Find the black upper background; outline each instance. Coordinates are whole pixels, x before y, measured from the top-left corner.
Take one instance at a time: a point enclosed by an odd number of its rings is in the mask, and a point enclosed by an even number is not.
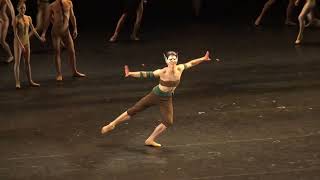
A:
[[[204,0],[201,17],[196,19],[203,22],[214,23],[223,22],[227,23],[252,24],[266,1],[267,0]],[[78,26],[83,29],[93,29],[100,30],[98,29],[106,30],[114,27],[121,13],[121,0],[73,0],[74,8],[78,23]],[[143,26],[155,27],[157,25],[164,25],[170,23],[175,24],[179,24],[179,22],[191,22],[195,20],[192,9],[192,0],[149,0],[145,7],[145,12],[143,22]],[[288,2],[287,0],[278,0],[267,15],[263,22],[271,24],[279,23],[283,23],[285,16],[286,7]],[[27,14],[32,16],[35,22],[35,16],[37,11],[36,0],[27,0]],[[13,0],[14,7],[17,4],[18,0]]]

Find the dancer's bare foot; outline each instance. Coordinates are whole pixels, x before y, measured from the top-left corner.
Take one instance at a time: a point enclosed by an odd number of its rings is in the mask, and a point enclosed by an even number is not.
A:
[[[300,45],[301,44],[301,40],[297,39],[295,42],[295,45]]]
[[[306,28],[311,26],[312,24],[312,22],[309,22],[306,24],[305,25]]]
[[[298,24],[290,20],[287,20],[285,23],[285,25],[290,26],[296,26]]]
[[[63,79],[62,75],[57,75],[56,77],[56,81],[62,81]]]
[[[101,134],[105,134],[109,132],[115,128],[115,125],[114,125],[110,123],[111,124],[107,124],[109,125],[103,127],[101,130]]]
[[[12,56],[8,58],[6,62],[9,63],[13,62],[14,58],[13,56]]]
[[[86,77],[86,75],[79,72],[74,72],[73,77]]]
[[[36,83],[32,81],[31,80],[30,85],[33,87],[40,87],[40,84]]]
[[[145,142],[145,145],[155,147],[161,147],[161,144],[155,142],[155,141],[147,139]]]
[[[132,35],[130,36],[131,40],[135,41],[139,41],[141,39],[139,38],[135,35]]]
[[[118,35],[116,34],[114,34],[109,40],[109,42],[113,42],[112,43],[117,41],[117,39]]]
[[[19,89],[21,89],[21,87],[20,83],[17,83],[16,86],[17,91]]]

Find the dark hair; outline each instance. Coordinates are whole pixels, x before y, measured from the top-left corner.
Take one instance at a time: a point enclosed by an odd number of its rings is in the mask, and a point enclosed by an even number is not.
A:
[[[19,0],[17,7],[18,8],[19,8],[23,5],[25,5],[26,0]]]
[[[166,52],[166,54],[167,58],[168,57],[172,55],[178,57],[178,53],[174,51],[170,51]]]

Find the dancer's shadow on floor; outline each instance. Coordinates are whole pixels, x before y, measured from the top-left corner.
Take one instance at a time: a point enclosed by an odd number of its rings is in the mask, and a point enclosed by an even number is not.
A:
[[[176,152],[172,149],[167,148],[165,147],[157,148],[149,146],[138,146],[140,147],[134,146],[127,146],[123,148],[123,150],[134,153],[138,154],[149,155],[161,155],[176,154]]]
[[[142,146],[136,146],[118,143],[114,143],[110,144],[102,144],[96,145],[100,148],[107,149],[113,151],[113,150],[134,153],[134,154],[149,155],[156,155],[158,156],[172,154],[176,154],[176,153],[173,149],[165,148],[167,147],[155,148],[155,147],[140,145]]]
[[[297,48],[306,47],[320,47],[320,41],[314,41],[312,42],[308,41],[310,42],[304,42],[301,44],[300,45],[296,45]]]

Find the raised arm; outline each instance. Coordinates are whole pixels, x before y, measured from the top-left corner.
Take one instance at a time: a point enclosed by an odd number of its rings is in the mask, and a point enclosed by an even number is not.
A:
[[[45,40],[46,33],[50,24],[52,15],[52,5],[50,5],[48,11],[48,13],[46,13],[45,22],[44,20],[45,24],[44,22],[44,27],[41,37]]]
[[[12,20],[12,26],[14,26],[14,25],[15,21],[14,23],[15,19],[15,13],[14,8],[11,2],[11,0],[5,0],[10,11],[11,16]]]
[[[75,15],[74,16],[73,5],[71,1],[70,2],[70,7],[71,5],[70,12],[71,10],[70,15],[70,19],[74,29],[73,34],[73,38],[76,39],[78,34],[77,31],[77,23]]]
[[[205,56],[202,57],[197,59],[192,60],[184,64],[179,65],[179,66],[183,66],[185,70],[186,69],[187,69],[195,66],[205,61],[209,61],[211,60],[210,57],[209,51],[207,51],[205,55]]]
[[[132,72],[130,71],[128,66],[126,64],[124,68],[125,72],[125,77],[143,78],[150,78],[159,77],[161,72],[163,71],[159,69],[154,71],[142,71]]]
[[[29,17],[30,26],[33,33],[34,35],[35,33],[35,35],[40,41],[44,42],[46,40],[44,38],[40,37],[40,36],[34,27],[33,22],[32,24],[32,19],[33,18]]]

